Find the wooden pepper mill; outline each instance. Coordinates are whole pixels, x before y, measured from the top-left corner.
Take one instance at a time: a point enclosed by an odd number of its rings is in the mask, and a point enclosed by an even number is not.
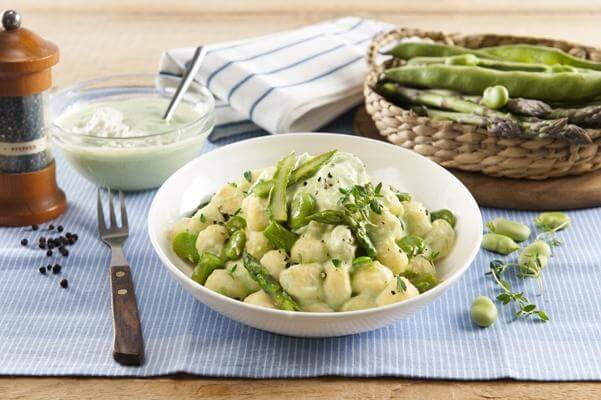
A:
[[[45,40],[31,31],[21,27],[21,17],[16,11],[10,10],[2,12],[2,30],[0,30],[0,226],[21,226],[41,223],[55,218],[65,211],[67,205],[64,192],[57,187],[55,172],[55,162],[49,149],[44,120],[44,92],[51,87],[51,67],[59,61],[59,54],[57,46]]]

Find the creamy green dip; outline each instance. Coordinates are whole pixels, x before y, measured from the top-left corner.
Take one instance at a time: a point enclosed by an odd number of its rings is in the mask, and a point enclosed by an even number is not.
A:
[[[183,127],[199,119],[200,115],[192,105],[184,102],[180,103],[172,119],[167,122],[162,117],[168,105],[169,99],[156,97],[132,97],[128,98],[117,98],[100,102],[94,102],[67,111],[55,122],[64,129],[75,133],[92,136],[121,138],[146,136],[165,132],[175,128]]]

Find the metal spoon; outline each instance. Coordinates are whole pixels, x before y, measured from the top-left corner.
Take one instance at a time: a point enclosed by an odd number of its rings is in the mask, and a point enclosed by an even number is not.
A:
[[[169,121],[173,116],[179,103],[186,92],[197,73],[202,61],[206,54],[205,46],[198,46],[193,57],[180,82],[171,101],[168,106],[163,118],[165,121]]]

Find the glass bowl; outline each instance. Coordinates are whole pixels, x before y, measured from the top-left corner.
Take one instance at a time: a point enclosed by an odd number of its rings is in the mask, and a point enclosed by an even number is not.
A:
[[[48,104],[48,116],[51,123],[49,131],[52,140],[72,167],[87,179],[102,187],[131,191],[143,190],[158,187],[174,172],[199,154],[204,142],[215,125],[214,97],[204,86],[193,82],[182,99],[182,103],[188,103],[199,114],[197,119],[181,127],[169,127],[161,132],[142,136],[122,137],[100,137],[76,132],[61,125],[61,117],[80,107],[107,100],[156,97],[170,99],[173,95],[180,81],[178,77],[150,74],[128,74],[111,76],[82,82],[51,94]]]

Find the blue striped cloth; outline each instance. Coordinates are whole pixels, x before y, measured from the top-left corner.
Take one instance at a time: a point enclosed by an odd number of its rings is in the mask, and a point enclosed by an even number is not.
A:
[[[207,87],[217,97],[216,112],[216,128],[209,139],[213,140],[238,135],[268,132],[273,133],[311,131],[321,127],[360,102],[362,98],[362,86],[365,73],[365,64],[363,60],[367,47],[375,35],[390,27],[390,24],[352,17],[322,22],[291,31],[277,33],[241,41],[211,45],[207,46],[207,53],[196,79]],[[161,57],[160,72],[180,76],[195,51],[191,48],[179,48],[166,51]]]
[[[360,377],[379,376],[456,379],[482,379],[505,378],[544,380],[601,380],[601,309],[599,297],[601,249],[599,245],[601,209],[594,209],[569,212],[573,225],[559,236],[566,242],[558,249],[544,272],[544,293],[539,297],[533,280],[521,283],[525,294],[549,314],[552,322],[542,323],[529,320],[512,321],[511,308],[500,306],[499,322],[487,329],[476,328],[470,320],[468,311],[472,299],[478,295],[494,296],[497,292],[489,277],[484,275],[492,258],[491,254],[482,251],[462,279],[443,296],[410,318],[369,333],[330,339],[306,339],[285,337],[256,330],[223,317],[194,299],[173,280],[153,252],[146,231],[147,211],[155,191],[127,195],[131,230],[124,249],[132,266],[145,337],[147,361],[143,368],[121,367],[111,359],[112,334],[108,271],[109,251],[98,239],[96,231],[95,187],[76,175],[60,157],[57,161],[59,182],[69,196],[69,211],[56,222],[79,234],[80,239],[67,258],[47,258],[42,251],[19,245],[24,236],[34,245],[44,230],[34,232],[27,228],[0,228],[0,374],[25,375],[151,376],[182,372],[209,376],[265,378],[302,377],[336,375]],[[499,215],[531,224],[535,213],[482,209],[485,221]],[[58,261],[63,265],[62,274],[42,276],[37,270],[39,266]],[[346,114],[326,130],[350,133],[351,114]],[[63,276],[70,281],[69,289],[61,289],[58,282]],[[206,145],[205,152],[209,150],[222,143]]]

